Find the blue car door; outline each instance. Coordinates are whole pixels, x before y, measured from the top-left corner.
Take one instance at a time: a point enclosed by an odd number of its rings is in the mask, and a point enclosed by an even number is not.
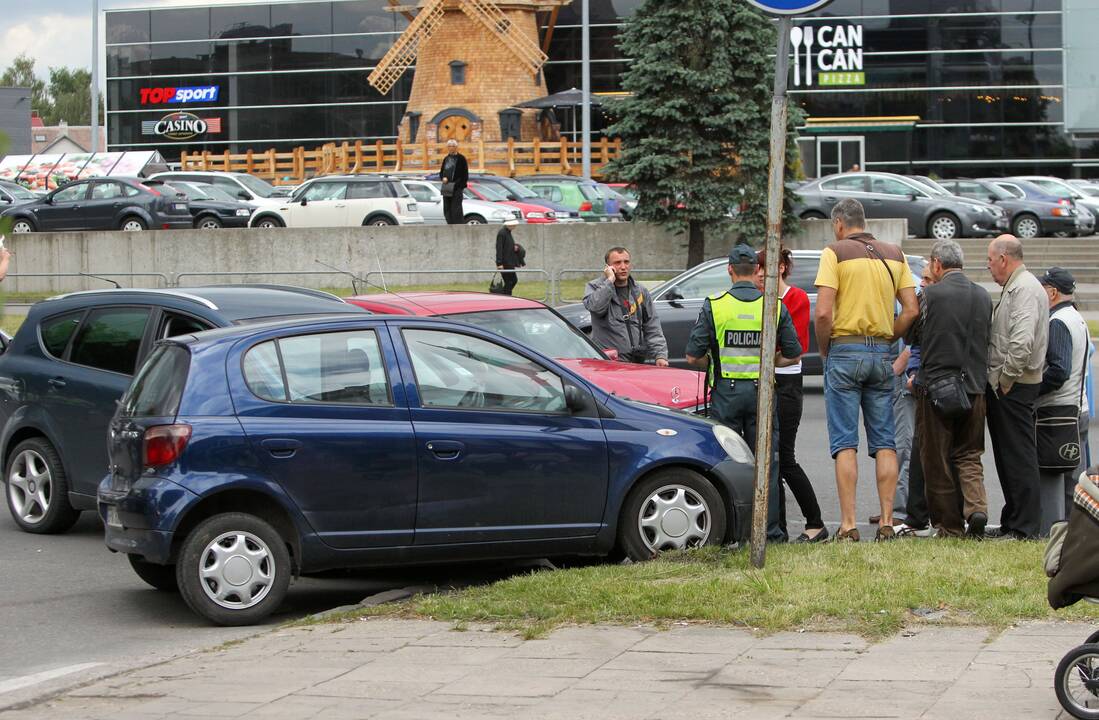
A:
[[[267,340],[245,350],[242,359],[231,359],[230,379],[238,417],[266,472],[297,506],[323,542],[334,548],[363,548],[407,545],[412,544],[416,506],[417,476],[412,427],[401,387],[390,384],[388,368],[395,363],[387,335],[372,326],[348,331],[307,333]]]
[[[406,376],[420,472],[420,489],[416,530],[416,545],[473,542],[495,542],[594,536],[602,523],[608,483],[608,444],[598,417],[581,417],[567,410],[563,379],[539,361],[482,336],[449,329],[391,325],[391,337],[406,354],[412,377]]]

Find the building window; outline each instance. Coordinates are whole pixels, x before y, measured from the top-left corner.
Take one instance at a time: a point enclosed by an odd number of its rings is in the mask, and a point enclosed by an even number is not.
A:
[[[451,85],[464,85],[466,76],[466,63],[459,60],[454,60],[449,63],[451,76]]]

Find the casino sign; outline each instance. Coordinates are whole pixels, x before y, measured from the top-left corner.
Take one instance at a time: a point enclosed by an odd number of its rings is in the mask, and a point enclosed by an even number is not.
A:
[[[171,140],[187,140],[203,134],[219,134],[221,130],[221,118],[201,118],[191,113],[185,112],[170,113],[159,120],[142,121],[142,135],[156,135]]]

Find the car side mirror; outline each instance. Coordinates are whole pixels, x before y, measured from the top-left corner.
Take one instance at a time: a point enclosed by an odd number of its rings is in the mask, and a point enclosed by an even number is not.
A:
[[[253,199],[251,195],[247,192],[243,190],[237,191],[237,197],[243,200],[249,201]]]
[[[302,198],[300,202],[301,207],[302,206],[306,206],[308,202],[308,199],[306,198]]]
[[[677,301],[684,300],[684,296],[680,292],[677,286],[671,288],[664,294],[662,299],[668,301],[671,306],[681,308],[682,304]]]
[[[591,397],[589,393],[574,384],[566,382],[564,385],[564,391],[566,406],[572,413],[583,413],[590,409]]]
[[[4,203],[10,204],[12,203],[12,199],[7,197],[2,197],[4,198],[0,198]]]
[[[605,348],[603,351],[608,358],[613,361],[617,361],[619,358],[619,354],[617,350],[613,348]]]
[[[909,200],[914,202],[918,200],[918,196],[914,193],[910,193],[908,196]]]

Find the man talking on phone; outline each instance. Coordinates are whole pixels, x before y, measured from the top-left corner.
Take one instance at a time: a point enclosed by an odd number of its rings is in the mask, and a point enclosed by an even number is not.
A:
[[[591,313],[592,327],[591,338],[600,348],[616,350],[620,361],[643,363],[652,360],[657,366],[668,367],[667,343],[649,292],[637,284],[631,276],[630,252],[625,247],[613,247],[605,255],[605,266],[603,276],[587,283],[583,301],[585,308]]]

